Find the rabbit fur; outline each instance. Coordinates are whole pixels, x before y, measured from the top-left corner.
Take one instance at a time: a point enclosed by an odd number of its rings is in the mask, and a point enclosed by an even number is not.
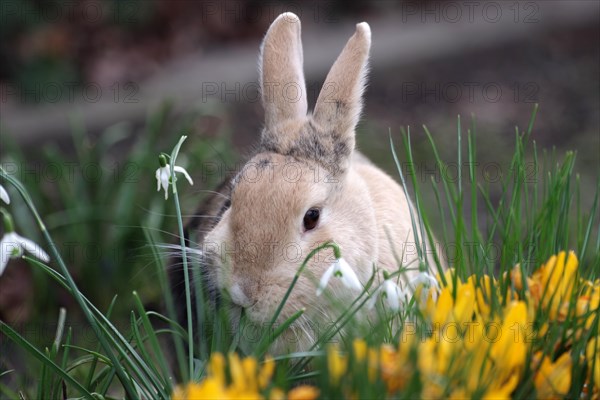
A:
[[[312,113],[308,112],[304,74],[300,19],[292,13],[283,13],[272,23],[262,43],[259,67],[262,103],[265,111],[265,123],[257,153],[205,203],[200,215],[215,217],[190,224],[188,231],[197,231],[195,242],[200,244],[205,260],[203,276],[212,293],[227,293],[235,305],[243,309],[250,322],[264,323],[270,320],[302,263],[311,250],[329,240],[340,247],[343,257],[354,270],[363,284],[372,276],[374,268],[395,272],[401,265],[414,269],[403,277],[409,279],[419,265],[410,214],[411,203],[398,183],[355,150],[355,129],[361,113],[372,33],[367,23],[360,23],[330,70]],[[315,290],[319,279],[334,260],[332,250],[326,249],[310,260],[282,310],[278,323],[282,322],[302,308],[306,313],[272,345],[271,353],[295,350],[307,350],[316,338],[307,328],[308,323],[326,323],[335,319],[333,308],[326,299],[350,300],[357,295],[343,286],[339,279],[332,278],[324,296],[317,298]],[[319,218],[315,229],[307,230],[302,222],[309,209],[319,209]]]

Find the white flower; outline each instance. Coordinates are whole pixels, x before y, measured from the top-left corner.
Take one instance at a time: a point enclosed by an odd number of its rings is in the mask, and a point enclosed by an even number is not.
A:
[[[46,252],[42,248],[32,241],[22,237],[13,231],[6,234],[5,235],[0,242],[0,274],[1,276],[10,258],[18,258],[22,256],[24,251],[26,251],[44,262],[49,262],[50,258]]]
[[[160,191],[161,185],[165,192],[165,200],[169,199],[168,198],[168,189],[170,182],[171,174],[171,170],[170,165],[166,161],[166,157],[163,155],[159,155],[159,162],[161,166],[156,172],[155,176],[157,181],[157,191]],[[173,171],[182,173],[191,185],[193,185],[193,181],[188,173],[183,167],[175,166]]]
[[[440,289],[439,285],[435,277],[430,274],[426,272],[420,272],[417,276],[410,281],[409,285],[414,293],[418,287],[422,287],[420,294],[420,304],[425,304],[431,290],[433,300],[436,301],[439,293]]]
[[[358,290],[362,290],[362,286],[356,274],[347,262],[342,258],[335,261],[325,272],[321,278],[316,293],[320,297],[332,276],[340,277],[343,284],[348,288]]]
[[[7,192],[1,184],[0,186],[0,198],[4,203],[9,204],[10,204],[10,198]]]
[[[406,295],[402,289],[394,282],[390,279],[386,279],[383,283],[375,292],[370,299],[367,305],[368,309],[372,309],[374,306],[379,296],[384,296],[389,307],[395,312],[399,311],[401,304],[405,302]]]

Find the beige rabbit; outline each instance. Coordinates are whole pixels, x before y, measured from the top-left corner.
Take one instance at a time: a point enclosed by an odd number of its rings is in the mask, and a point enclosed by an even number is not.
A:
[[[257,153],[221,191],[230,200],[210,200],[216,219],[201,226],[200,239],[204,255],[209,262],[205,272],[210,287],[228,293],[234,303],[243,309],[250,320],[259,323],[267,322],[274,313],[305,257],[320,244],[331,241],[340,247],[343,258],[353,269],[364,284],[373,273],[374,267],[392,272],[400,267],[398,260],[414,274],[418,264],[415,240],[411,227],[410,205],[401,186],[355,150],[355,129],[361,113],[371,41],[370,26],[364,22],[356,25],[356,30],[329,72],[312,114],[308,112],[304,75],[300,19],[292,13],[283,13],[272,23],[262,44],[260,64],[260,80],[265,117],[265,125]],[[327,298],[351,298],[357,295],[333,278],[325,290],[326,296],[316,297],[318,280],[334,261],[329,249],[310,261],[284,307],[278,321],[282,322],[304,307],[305,313],[271,349],[272,354],[288,350],[306,350],[315,339],[305,325],[309,322],[334,320]]]

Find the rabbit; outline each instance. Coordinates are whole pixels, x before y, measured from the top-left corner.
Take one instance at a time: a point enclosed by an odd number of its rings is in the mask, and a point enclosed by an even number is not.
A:
[[[344,260],[352,267],[363,284],[372,276],[374,267],[391,272],[398,271],[400,256],[402,265],[411,269],[403,279],[412,277],[419,266],[411,220],[411,202],[400,185],[355,149],[355,131],[362,109],[362,96],[365,88],[371,39],[370,26],[364,22],[359,24],[329,72],[312,113],[308,112],[303,63],[300,18],[288,12],[277,17],[268,30],[261,46],[259,69],[262,105],[265,113],[265,121],[257,152],[233,178],[227,180],[200,211],[201,218],[188,226],[189,233],[197,235],[189,243],[200,247],[205,261],[202,273],[204,283],[213,296],[226,292],[235,306],[242,309],[249,320],[258,324],[267,323],[274,314],[304,259],[312,249],[326,242],[334,242],[339,246]],[[327,249],[309,261],[286,302],[277,321],[281,323],[302,308],[305,312],[270,348],[271,353],[309,349],[316,339],[306,326],[317,321],[329,322],[335,319],[325,297],[316,297],[317,282],[334,260],[331,249]],[[345,299],[357,295],[344,288],[339,279],[331,279],[327,290],[332,298]]]

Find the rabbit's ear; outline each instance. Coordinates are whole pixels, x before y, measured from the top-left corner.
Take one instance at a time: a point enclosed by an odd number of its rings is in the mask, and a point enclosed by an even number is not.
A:
[[[280,15],[271,25],[262,43],[259,67],[260,84],[265,115],[265,123],[267,128],[272,128],[282,122],[292,119],[305,118],[307,113],[307,104],[305,82],[303,71],[303,55],[301,39],[301,24],[299,19],[295,14],[287,12]]]
[[[364,22],[357,24],[355,33],[349,40],[328,74],[317,101],[313,115],[316,122],[325,130],[337,133],[344,140],[354,148],[354,130],[359,119],[362,108],[362,94],[365,86],[368,67],[368,59],[371,42],[371,33],[369,25]]]

